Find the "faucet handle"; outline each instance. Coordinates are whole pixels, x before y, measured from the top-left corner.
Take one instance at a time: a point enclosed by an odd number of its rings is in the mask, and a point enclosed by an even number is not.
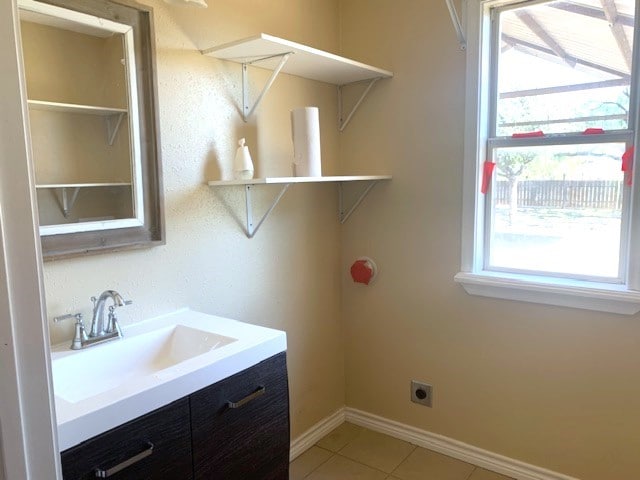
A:
[[[115,311],[116,307],[112,305],[109,309],[108,319],[106,333],[112,333],[117,332],[119,337],[124,337],[123,333],[118,321]]]
[[[71,343],[70,348],[73,350],[77,350],[82,348],[84,343],[87,339],[87,337],[83,321],[83,317],[82,313],[76,313],[74,314],[67,314],[55,317],[53,319],[55,323],[58,323],[65,320],[74,318],[76,320],[75,325],[75,329],[74,336]]]
[[[67,314],[59,316],[54,317],[53,320],[56,323],[58,323],[65,320],[71,319],[75,319],[77,323],[81,323],[83,319],[83,314],[81,313],[76,313],[74,314]]]

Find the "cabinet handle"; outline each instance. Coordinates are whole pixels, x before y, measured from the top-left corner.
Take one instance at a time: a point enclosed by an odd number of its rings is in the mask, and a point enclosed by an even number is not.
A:
[[[249,395],[242,399],[237,402],[228,401],[227,404],[229,408],[234,409],[239,408],[253,400],[263,395],[266,390],[264,386],[259,386],[258,389]]]
[[[143,459],[149,456],[153,453],[154,445],[150,442],[146,442],[148,448],[140,453],[132,457],[109,469],[105,470],[99,468],[95,470],[95,478],[107,478],[138,462]]]

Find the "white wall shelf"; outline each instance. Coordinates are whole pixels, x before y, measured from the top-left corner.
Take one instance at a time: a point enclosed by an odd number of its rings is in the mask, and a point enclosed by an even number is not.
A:
[[[51,189],[56,191],[60,195],[56,197],[64,217],[67,218],[77,199],[80,189],[85,188],[116,187],[131,187],[132,183],[120,182],[104,182],[100,183],[78,183],[56,184],[37,184],[35,189]]]
[[[287,190],[292,184],[307,183],[337,183],[339,190],[339,210],[338,214],[340,223],[344,224],[361,203],[369,192],[378,182],[392,180],[392,175],[365,175],[363,176],[336,176],[314,177],[270,177],[247,180],[209,181],[208,185],[212,187],[243,186],[245,191],[246,217],[246,234],[248,238],[253,238],[260,227],[276,206]],[[265,213],[258,222],[254,224],[253,213],[252,190],[256,185],[283,185],[280,191]],[[347,208],[344,203],[344,184],[354,182],[364,182],[366,185],[354,202]]]
[[[311,177],[269,177],[246,180],[227,180],[209,181],[207,185],[214,186],[251,185],[268,184],[282,184],[305,183],[318,183],[341,182],[368,181],[374,181],[389,180],[393,177],[389,175],[360,175],[358,176],[333,176]]]
[[[331,84],[338,86],[339,103],[340,111],[339,128],[341,132],[350,121],[353,115],[378,79],[393,77],[392,72],[365,64],[304,45],[262,33],[255,36],[203,50],[202,54],[242,64],[243,84],[243,118],[247,121],[271,86],[280,72]],[[258,67],[274,71],[254,103],[250,105],[248,94],[248,65],[254,65]],[[349,113],[345,117],[342,106],[342,88],[347,85],[366,81],[368,84],[364,92]]]
[[[129,182],[96,182],[94,183],[75,183],[53,184],[37,184],[35,188],[40,189],[68,188],[84,188],[107,187],[121,187],[125,186],[130,187],[132,184]]]
[[[73,113],[98,116],[104,117],[105,124],[107,131],[107,143],[112,146],[124,116],[129,112],[125,109],[119,108],[114,108],[99,106],[75,104],[37,100],[28,100],[29,109],[37,110],[52,111],[64,113]]]
[[[126,109],[90,105],[74,104],[36,100],[28,100],[28,104],[30,108],[38,110],[45,110],[72,113],[78,113],[102,116],[115,115],[122,113],[127,113]]]

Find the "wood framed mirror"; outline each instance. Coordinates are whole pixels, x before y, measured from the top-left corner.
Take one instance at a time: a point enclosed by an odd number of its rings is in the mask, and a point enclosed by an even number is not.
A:
[[[29,110],[31,140],[43,257],[50,259],[131,248],[138,248],[164,243],[164,234],[154,41],[151,8],[125,0],[19,0],[22,45]]]

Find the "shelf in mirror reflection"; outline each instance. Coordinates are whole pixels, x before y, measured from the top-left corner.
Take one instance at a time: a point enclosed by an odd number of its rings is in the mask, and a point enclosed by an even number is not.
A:
[[[107,142],[110,147],[114,144],[115,138],[122,123],[124,116],[128,113],[128,109],[101,106],[66,103],[37,100],[28,100],[28,105],[31,110],[35,110],[60,113],[71,114],[89,115],[103,117],[105,122],[107,137]]]
[[[36,100],[28,100],[29,108],[37,110],[44,110],[71,113],[79,113],[102,116],[118,115],[127,113],[127,109],[92,105],[86,105],[67,103]]]
[[[44,184],[37,184],[35,188],[39,189],[67,188],[79,188],[102,187],[129,187],[132,185],[131,182],[98,182],[94,183],[78,183]]]
[[[90,183],[77,183],[43,184],[35,185],[41,207],[39,211],[39,218],[41,227],[46,226],[92,221],[86,219],[100,219],[100,221],[128,218],[133,216],[133,207],[130,196],[132,184],[127,182],[94,182]],[[105,208],[105,205],[113,204],[114,194],[118,199],[117,204],[123,207],[119,209]],[[44,200],[46,192],[51,192],[56,201],[52,204]],[[57,204],[57,214],[55,209],[50,207]],[[81,190],[87,194],[80,195]]]

